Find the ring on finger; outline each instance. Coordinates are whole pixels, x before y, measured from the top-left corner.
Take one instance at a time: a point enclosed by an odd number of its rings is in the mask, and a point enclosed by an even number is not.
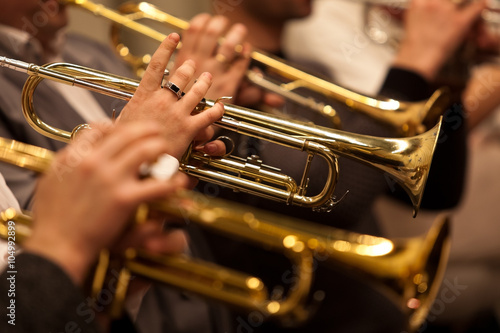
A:
[[[174,83],[170,81],[168,81],[166,85],[163,87],[161,88],[166,88],[168,89],[176,95],[178,99],[182,99],[181,98],[184,94],[180,88]]]
[[[216,61],[217,61],[222,64],[227,64],[229,63],[227,57],[222,54],[223,53],[218,53],[215,57]]]
[[[165,84],[165,82],[167,78],[169,75],[170,74],[168,69],[165,69],[164,72],[162,79],[161,86],[161,88],[164,88]]]

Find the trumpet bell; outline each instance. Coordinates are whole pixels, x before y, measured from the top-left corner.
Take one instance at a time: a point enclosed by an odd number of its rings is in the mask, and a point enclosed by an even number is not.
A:
[[[431,166],[432,158],[436,148],[441,128],[442,117],[433,128],[422,134],[407,138],[383,138],[344,132],[308,123],[285,119],[260,112],[230,105],[225,105],[226,114],[237,119],[247,122],[255,126],[263,126],[285,133],[286,137],[278,135],[270,139],[270,134],[262,131],[261,136],[275,143],[305,151],[314,151],[321,156],[343,156],[371,166],[385,173],[397,182],[409,196],[414,206],[413,217],[417,215],[424,193],[425,186]],[[237,132],[251,136],[256,134],[239,127]],[[204,102],[209,106],[213,105],[212,101]]]
[[[445,271],[451,245],[450,234],[450,222],[447,215],[439,215],[425,236],[406,239],[390,240],[386,238],[360,234],[307,222],[255,209],[249,211],[248,207],[212,198],[208,199],[197,193],[187,193],[167,202],[156,203],[150,208],[186,218],[202,227],[225,234],[230,230],[232,236],[247,242],[249,241],[264,247],[283,251],[287,256],[293,258],[311,252],[314,258],[321,258],[321,262],[334,267],[345,267],[355,274],[357,278],[367,281],[385,296],[391,299],[408,318],[408,330],[413,331],[419,328],[426,317],[440,286]],[[306,310],[302,308],[293,314],[299,318]],[[298,266],[301,273],[305,266]]]

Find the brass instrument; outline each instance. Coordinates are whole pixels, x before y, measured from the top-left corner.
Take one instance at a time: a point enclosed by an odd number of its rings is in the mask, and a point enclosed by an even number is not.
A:
[[[417,136],[406,138],[381,138],[344,132],[297,121],[287,120],[261,112],[225,104],[225,114],[216,125],[242,134],[263,139],[287,147],[307,152],[308,156],[303,175],[299,185],[290,177],[273,168],[263,165],[259,159],[242,160],[236,157],[215,158],[189,151],[182,158],[180,170],[206,181],[289,204],[319,209],[329,211],[336,203],[333,198],[338,171],[338,164],[336,154],[347,157],[376,168],[391,176],[409,195],[414,206],[413,215],[416,216],[421,202],[432,159],[440,131],[441,121],[432,129]],[[44,135],[57,140],[68,142],[81,125],[71,132],[51,127],[38,117],[33,104],[33,99],[36,87],[45,78],[66,84],[84,88],[110,96],[127,100],[131,98],[139,83],[133,80],[67,63],[54,63],[42,67],[16,60],[0,57],[0,65],[30,74],[22,91],[22,105],[24,116],[33,128]],[[318,195],[306,196],[309,167],[314,155],[319,155],[327,162],[329,169],[324,188]],[[213,106],[215,102],[203,99],[198,105],[197,111]]]
[[[427,101],[411,102],[405,102],[387,98],[377,99],[354,92],[302,71],[287,64],[284,60],[267,54],[262,51],[253,51],[250,56],[255,62],[262,65],[281,77],[292,81],[277,85],[252,71],[248,71],[247,76],[253,83],[264,88],[270,88],[276,93],[281,94],[286,98],[291,98],[305,106],[315,109],[324,115],[332,118],[337,127],[341,124],[334,109],[330,106],[319,105],[310,99],[292,93],[299,88],[306,88],[345,104],[353,110],[363,113],[389,126],[402,135],[409,136],[424,132],[431,127],[438,121],[439,117],[449,105],[450,100],[447,88],[438,89]],[[166,13],[146,2],[124,4],[121,8],[124,14],[88,0],[59,0],[65,4],[71,4],[90,11],[97,16],[102,16],[109,19],[117,25],[125,27],[159,42],[163,41],[167,35],[137,22],[138,19],[145,18],[161,22],[174,29],[183,30],[189,28],[189,23]],[[136,67],[144,66],[149,62],[150,56],[146,55],[139,57],[133,56],[128,48],[119,41],[116,25],[112,35],[112,40],[119,54]]]
[[[225,104],[225,116],[216,125],[246,135],[259,138],[294,149],[307,152],[308,156],[303,176],[299,185],[290,177],[257,161],[251,160],[246,161],[230,156],[222,158],[215,158],[189,151],[182,160],[180,170],[206,181],[289,204],[326,210],[330,210],[335,204],[333,196],[338,171],[336,154],[350,158],[374,167],[389,174],[409,195],[414,207],[413,215],[416,216],[421,202],[433,155],[439,134],[441,122],[425,133],[410,138],[381,138],[344,132],[297,121],[287,120],[261,112]],[[51,127],[38,117],[33,104],[33,99],[36,87],[45,78],[127,100],[131,98],[139,83],[133,80],[71,64],[63,63],[50,64],[43,67],[0,56],[0,65],[30,74],[22,91],[22,106],[25,117],[32,127],[40,133],[54,139],[68,142],[81,125],[70,132]],[[319,194],[310,197],[306,196],[309,166],[314,155],[320,155],[329,165],[329,173],[325,180],[325,186]],[[204,99],[198,105],[197,112],[212,106],[216,102]],[[225,174],[215,170],[225,170]]]
[[[415,331],[425,318],[435,297],[444,273],[450,245],[448,220],[443,216],[439,218],[426,236],[395,241],[384,238],[354,233],[252,209],[245,206],[205,197],[185,190],[165,200],[148,203],[148,208],[192,221],[202,226],[285,254],[298,269],[299,277],[283,299],[271,299],[261,280],[226,268],[180,256],[164,256],[152,255],[137,249],[130,249],[123,255],[119,286],[127,283],[131,273],[154,281],[168,284],[251,311],[258,311],[266,317],[280,318],[288,324],[306,319],[308,315],[305,300],[310,291],[313,269],[312,263],[316,258],[320,263],[349,268],[361,277],[366,278],[397,304],[408,317],[408,328]],[[0,160],[39,172],[45,171],[50,165],[53,155],[50,151],[11,140],[0,139]],[[1,214],[0,237],[8,238],[7,221],[29,226],[29,218],[10,209]],[[105,263],[98,267],[95,281],[100,279],[104,271],[109,264]],[[16,224],[18,236],[29,237],[29,231]],[[126,288],[118,288],[116,299],[120,301],[124,297]]]

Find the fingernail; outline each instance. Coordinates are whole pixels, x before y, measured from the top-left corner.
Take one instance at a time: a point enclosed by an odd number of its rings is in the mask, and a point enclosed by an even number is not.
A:
[[[180,36],[176,33],[172,33],[168,35],[168,37],[169,39],[174,41],[177,42],[180,40]]]
[[[217,148],[217,145],[213,143],[209,142],[211,143],[207,143],[203,148],[203,151],[208,154],[212,154],[216,152]]]
[[[206,77],[210,80],[212,80],[212,74],[208,72],[205,72],[201,74]]]

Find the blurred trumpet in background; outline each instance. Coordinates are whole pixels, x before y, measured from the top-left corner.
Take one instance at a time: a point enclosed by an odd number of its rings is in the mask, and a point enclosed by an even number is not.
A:
[[[366,96],[339,86],[328,81],[302,71],[288,64],[283,60],[255,49],[251,54],[251,58],[268,73],[282,78],[284,82],[277,82],[268,75],[263,76],[251,70],[247,71],[247,78],[256,85],[281,95],[285,98],[297,103],[305,108],[310,108],[332,119],[332,125],[337,129],[340,125],[340,120],[336,112],[331,106],[316,102],[308,96],[300,95],[294,91],[299,88],[304,88],[328,98],[338,101],[355,111],[365,114],[395,130],[399,135],[410,136],[424,132],[433,126],[450,103],[447,89],[439,89],[427,100],[416,102],[400,101],[383,97],[377,98]],[[160,43],[167,35],[137,21],[144,19],[151,20],[178,31],[183,31],[189,27],[189,23],[166,13],[146,2],[134,3],[126,3],[117,11],[87,0],[59,0],[65,4],[69,4],[85,9],[98,16],[104,17],[112,21],[111,40],[117,52],[122,57],[141,73],[151,58],[149,54],[133,55],[130,50],[121,39],[120,32],[122,27],[132,30]]]

